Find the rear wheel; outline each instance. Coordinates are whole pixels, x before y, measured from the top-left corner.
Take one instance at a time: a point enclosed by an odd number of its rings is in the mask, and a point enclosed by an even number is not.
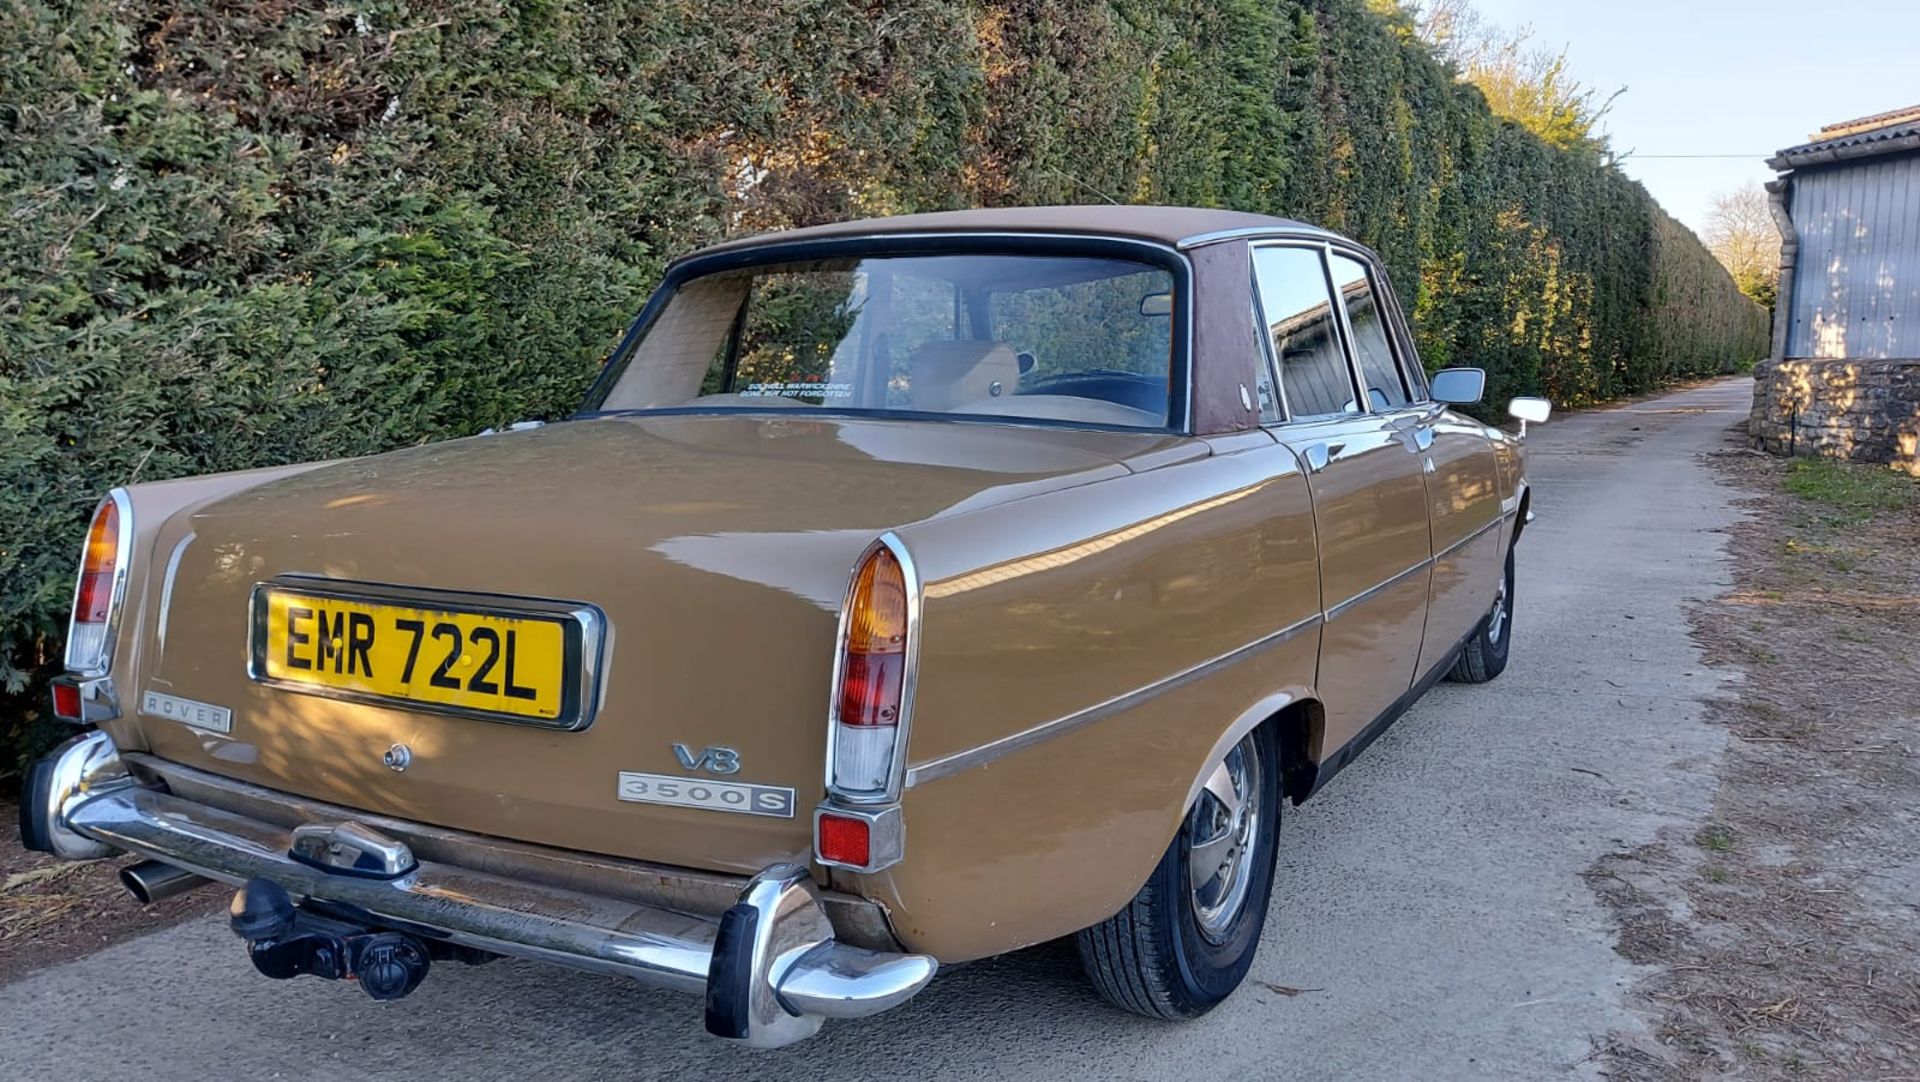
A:
[[[1262,726],[1238,743],[1210,773],[1175,839],[1135,898],[1117,915],[1077,935],[1082,963],[1095,989],[1112,1004],[1145,1016],[1170,1019],[1198,1017],[1226,998],[1243,981],[1257,949],[1270,895],[1281,809],[1281,777],[1277,739],[1272,726]]]
[[[1485,683],[1500,675],[1507,666],[1512,632],[1515,565],[1513,548],[1509,548],[1497,596],[1491,608],[1469,640],[1448,676],[1451,681],[1467,683]]]

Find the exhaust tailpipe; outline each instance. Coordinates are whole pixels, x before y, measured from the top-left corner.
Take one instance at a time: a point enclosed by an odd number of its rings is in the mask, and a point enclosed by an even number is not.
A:
[[[120,870],[120,881],[140,904],[149,905],[208,884],[210,880],[157,860],[145,860]]]

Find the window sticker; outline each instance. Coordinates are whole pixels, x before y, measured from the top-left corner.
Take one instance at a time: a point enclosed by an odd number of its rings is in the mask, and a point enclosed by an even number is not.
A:
[[[850,383],[832,383],[815,380],[793,381],[756,382],[748,384],[746,388],[737,393],[742,397],[788,397],[852,398],[854,386]]]

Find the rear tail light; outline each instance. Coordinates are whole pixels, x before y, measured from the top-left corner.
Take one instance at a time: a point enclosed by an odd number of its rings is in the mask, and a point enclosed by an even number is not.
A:
[[[829,760],[829,790],[836,798],[859,803],[897,800],[904,771],[905,739],[912,695],[918,591],[911,564],[897,540],[889,534],[869,548],[856,568],[842,614],[832,696]]]
[[[127,551],[131,529],[131,513],[123,494],[117,489],[98,505],[90,524],[77,581],[65,653],[65,668],[70,672],[93,674],[105,672],[110,665],[113,627],[125,585]]]

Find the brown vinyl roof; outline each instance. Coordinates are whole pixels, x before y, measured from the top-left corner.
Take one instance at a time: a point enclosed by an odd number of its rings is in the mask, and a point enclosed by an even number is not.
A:
[[[849,221],[731,239],[703,249],[702,253],[735,250],[765,243],[905,233],[994,232],[1091,234],[1130,237],[1176,245],[1211,233],[1252,228],[1323,233],[1319,228],[1268,215],[1221,209],[1133,205],[1074,205],[978,209],[914,214]]]

